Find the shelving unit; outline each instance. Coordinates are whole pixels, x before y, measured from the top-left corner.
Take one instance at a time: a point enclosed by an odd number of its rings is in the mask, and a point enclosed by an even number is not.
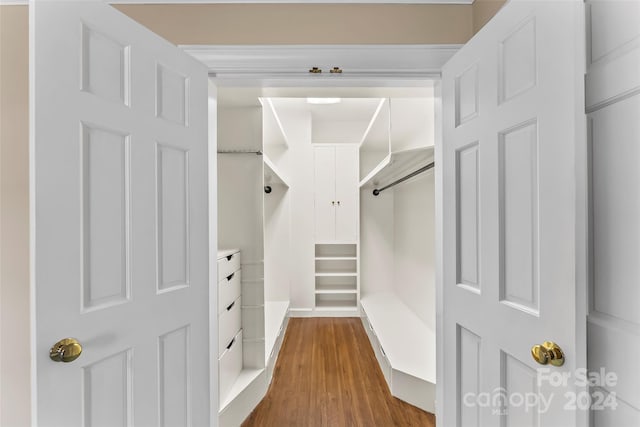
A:
[[[390,107],[389,99],[381,99],[377,109],[373,116],[369,125],[364,134],[359,146],[360,181],[367,180],[371,174],[374,174],[381,164],[387,160],[390,152]]]
[[[374,187],[380,185],[385,185],[433,161],[434,155],[434,147],[430,146],[394,152],[386,158],[364,179],[360,183],[360,188],[367,187]]]
[[[359,288],[358,269],[357,244],[315,244],[315,296],[316,310],[357,310]]]
[[[288,164],[287,152],[289,147],[287,135],[271,98],[259,98],[263,108],[262,126],[263,130],[263,154],[265,178],[265,184],[280,184],[289,187],[288,177],[286,172]]]

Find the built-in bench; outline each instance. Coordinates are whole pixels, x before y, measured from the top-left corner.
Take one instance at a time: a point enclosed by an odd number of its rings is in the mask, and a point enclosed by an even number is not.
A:
[[[436,354],[435,343],[436,345],[435,332],[428,326],[402,302],[398,296],[390,292],[383,292],[361,297],[362,321],[392,395],[413,405],[429,412],[435,412]]]

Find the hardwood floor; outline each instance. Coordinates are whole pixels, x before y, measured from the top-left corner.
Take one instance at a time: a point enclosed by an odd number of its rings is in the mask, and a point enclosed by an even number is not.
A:
[[[391,396],[364,329],[359,318],[291,318],[275,368],[272,383],[265,397],[245,421],[242,427],[291,426],[299,427],[322,426],[332,427],[343,426],[414,426],[435,427],[435,416]]]

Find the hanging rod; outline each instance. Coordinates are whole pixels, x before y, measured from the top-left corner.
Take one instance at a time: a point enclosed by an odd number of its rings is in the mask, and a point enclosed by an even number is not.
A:
[[[220,154],[250,154],[263,155],[262,151],[258,150],[257,151],[253,150],[218,150],[217,153]]]
[[[404,177],[397,180],[386,186],[379,189],[374,189],[372,195],[377,196],[383,191],[387,189],[403,182],[409,179],[434,167],[435,163],[431,162],[425,166],[409,174]]]

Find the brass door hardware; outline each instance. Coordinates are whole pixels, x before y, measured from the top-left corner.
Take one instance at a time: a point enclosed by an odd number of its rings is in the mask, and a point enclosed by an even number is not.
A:
[[[316,74],[322,73],[322,70],[320,68],[316,67],[312,67],[309,71],[309,73]]]
[[[50,349],[50,353],[49,355],[50,359],[56,362],[62,362],[66,363],[71,362],[75,360],[81,355],[82,351],[82,346],[76,339],[72,338],[66,338],[59,341]]]
[[[555,366],[562,366],[564,363],[564,354],[562,350],[555,342],[546,341],[540,345],[534,345],[531,349],[531,353],[535,361],[540,364],[545,365],[549,363]]]
[[[338,74],[342,73],[342,69],[338,67],[333,67],[330,71],[330,73],[338,73]]]

